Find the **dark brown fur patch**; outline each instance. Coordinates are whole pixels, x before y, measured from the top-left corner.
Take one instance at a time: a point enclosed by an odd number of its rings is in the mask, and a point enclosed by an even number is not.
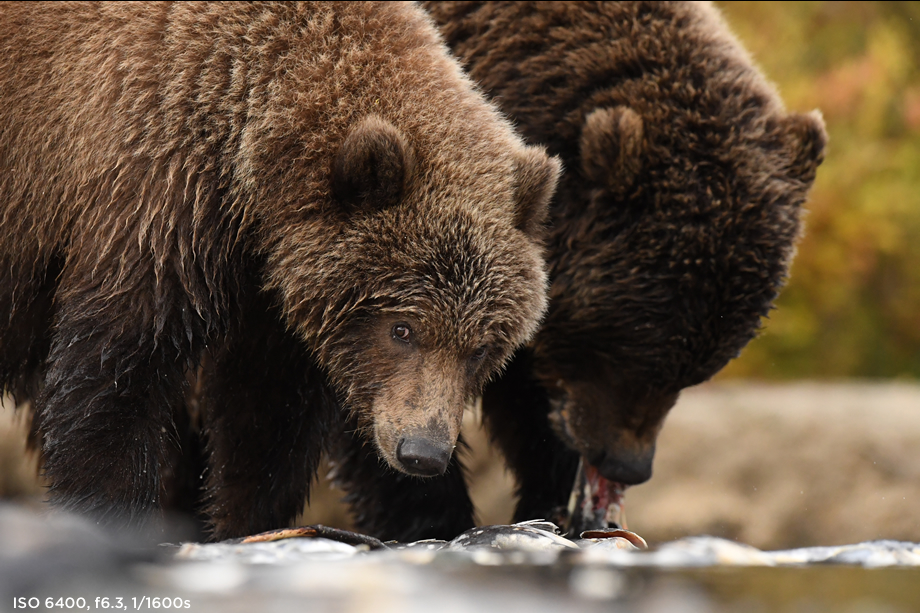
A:
[[[773,87],[761,75],[711,4],[688,2],[426,2],[449,44],[484,90],[496,100],[530,142],[543,144],[562,159],[566,171],[550,211],[549,254],[552,281],[550,310],[531,348],[516,357],[522,363],[485,391],[484,413],[521,484],[517,518],[544,517],[565,501],[578,454],[604,464],[614,480],[617,463],[625,467],[654,449],[654,436],[679,391],[713,376],[754,337],[784,282],[800,229],[800,210],[823,156],[826,138],[820,113],[788,114]],[[546,414],[554,410],[560,418],[559,433],[574,452],[518,438],[546,439]]]

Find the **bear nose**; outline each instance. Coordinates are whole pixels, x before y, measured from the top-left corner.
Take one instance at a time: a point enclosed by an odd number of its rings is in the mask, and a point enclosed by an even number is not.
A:
[[[426,438],[414,437],[401,438],[397,447],[397,458],[405,470],[410,474],[422,476],[435,476],[445,473],[452,451],[453,446],[435,443]]]
[[[654,455],[654,448],[651,452],[638,455],[621,453],[612,453],[608,451],[603,452],[592,458],[590,463],[595,466],[605,479],[627,485],[637,485],[648,481],[652,475],[652,463]]]

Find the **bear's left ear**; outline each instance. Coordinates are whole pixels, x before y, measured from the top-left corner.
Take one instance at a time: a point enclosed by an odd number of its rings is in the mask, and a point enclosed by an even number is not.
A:
[[[332,180],[334,194],[348,208],[368,210],[378,210],[397,204],[404,193],[406,184],[412,176],[415,164],[413,150],[404,135],[393,125],[380,117],[372,115],[365,118],[352,128],[337,154],[333,165]]]
[[[542,147],[527,146],[515,154],[515,172],[517,180],[515,194],[517,207],[516,212],[515,226],[530,236],[542,238],[544,225],[548,217],[549,205],[555,191],[561,169],[561,163],[557,157],[549,157]]]
[[[582,130],[580,145],[580,155],[583,175],[588,179],[618,193],[623,193],[631,186],[642,167],[645,150],[644,127],[642,118],[631,108],[624,106],[617,106],[612,108],[597,108],[587,115]]]
[[[781,119],[781,127],[785,134],[785,138],[791,158],[789,169],[791,175],[808,185],[814,181],[817,168],[822,162],[828,139],[823,118],[820,112],[816,110],[805,114],[793,113]]]

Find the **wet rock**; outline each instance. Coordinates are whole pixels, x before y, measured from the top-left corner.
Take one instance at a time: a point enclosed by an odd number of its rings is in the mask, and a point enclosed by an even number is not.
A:
[[[325,538],[292,537],[273,541],[246,543],[215,543],[207,544],[189,543],[182,546],[176,554],[176,558],[182,560],[207,561],[230,561],[251,564],[272,564],[296,562],[307,560],[311,561],[350,558],[360,551],[360,547]]]
[[[559,529],[554,524],[540,520],[536,520],[509,525],[499,525],[480,527],[472,529],[455,538],[449,545],[449,549],[455,550],[487,548],[492,548],[501,550],[534,551],[555,551],[561,549],[578,549],[578,545],[571,541],[558,535]]]

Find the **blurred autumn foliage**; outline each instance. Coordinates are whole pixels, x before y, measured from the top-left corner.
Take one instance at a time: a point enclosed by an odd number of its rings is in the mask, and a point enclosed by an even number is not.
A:
[[[920,378],[920,2],[726,2],[718,4],[729,24],[779,90],[790,110],[805,111],[817,108],[823,112],[831,142],[807,207],[805,234],[792,267],[790,279],[760,335],[719,377],[787,378],[882,377]]]

